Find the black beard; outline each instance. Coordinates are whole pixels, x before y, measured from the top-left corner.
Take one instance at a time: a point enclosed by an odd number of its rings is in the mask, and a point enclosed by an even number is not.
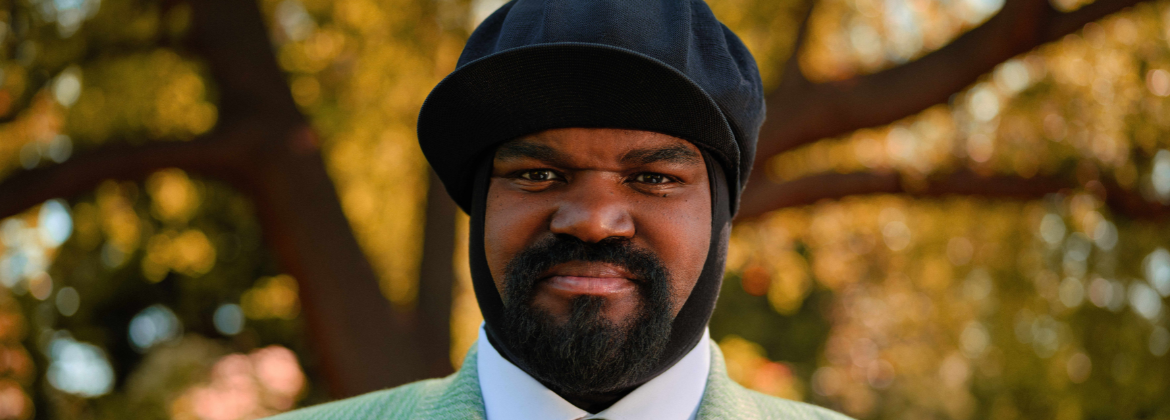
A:
[[[503,338],[519,359],[517,365],[558,394],[585,395],[599,395],[625,390],[637,384],[637,380],[653,369],[669,341],[673,317],[671,309],[669,273],[653,252],[632,247],[628,240],[612,239],[590,244],[566,235],[558,235],[530,246],[516,256],[506,267]],[[603,298],[595,296],[581,296],[573,299],[568,321],[558,326],[552,315],[544,310],[532,307],[535,287],[540,275],[556,265],[573,261],[612,263],[624,268],[632,274],[641,300],[634,314],[618,325],[600,315],[605,303]]]

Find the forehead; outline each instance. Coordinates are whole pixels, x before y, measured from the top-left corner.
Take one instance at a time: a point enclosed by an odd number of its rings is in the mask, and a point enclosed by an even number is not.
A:
[[[606,128],[565,128],[544,131],[515,139],[502,144],[496,149],[495,160],[534,159],[548,161],[559,161],[570,160],[578,163],[595,162],[617,162],[629,164],[643,164],[661,161],[679,164],[702,164],[701,154],[695,145],[683,139],[656,132]]]

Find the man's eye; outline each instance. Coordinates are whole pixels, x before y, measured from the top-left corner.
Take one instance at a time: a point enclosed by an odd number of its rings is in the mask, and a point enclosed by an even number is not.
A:
[[[634,181],[647,184],[664,184],[673,180],[665,175],[654,173],[641,173],[634,176]]]
[[[523,179],[533,181],[548,181],[561,178],[556,173],[551,170],[545,169],[539,169],[537,170],[531,170],[523,172],[519,176]]]

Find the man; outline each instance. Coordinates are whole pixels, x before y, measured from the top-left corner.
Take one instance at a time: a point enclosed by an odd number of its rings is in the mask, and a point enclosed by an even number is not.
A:
[[[730,223],[753,158],[757,134],[763,118],[762,88],[754,61],[737,37],[716,20],[702,0],[515,0],[494,13],[471,36],[455,71],[433,90],[419,114],[419,140],[425,155],[455,201],[471,215],[470,258],[475,289],[485,321],[477,345],[469,351],[460,371],[446,378],[424,381],[286,414],[282,419],[640,419],[844,419],[831,411],[746,390],[728,379],[719,348],[711,343],[706,327],[721,284]]]

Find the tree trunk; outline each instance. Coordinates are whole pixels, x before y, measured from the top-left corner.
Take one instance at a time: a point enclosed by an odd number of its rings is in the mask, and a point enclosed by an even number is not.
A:
[[[422,318],[421,326],[427,334],[419,334],[422,341],[418,343],[423,354],[442,357],[430,357],[428,361],[427,372],[431,377],[444,376],[452,371],[449,355],[451,351],[451,314],[455,276],[453,262],[456,240],[455,218],[459,211],[456,205],[446,192],[441,182],[433,171],[429,171],[430,175],[427,202],[424,245],[419,278],[419,290],[417,312]]]

